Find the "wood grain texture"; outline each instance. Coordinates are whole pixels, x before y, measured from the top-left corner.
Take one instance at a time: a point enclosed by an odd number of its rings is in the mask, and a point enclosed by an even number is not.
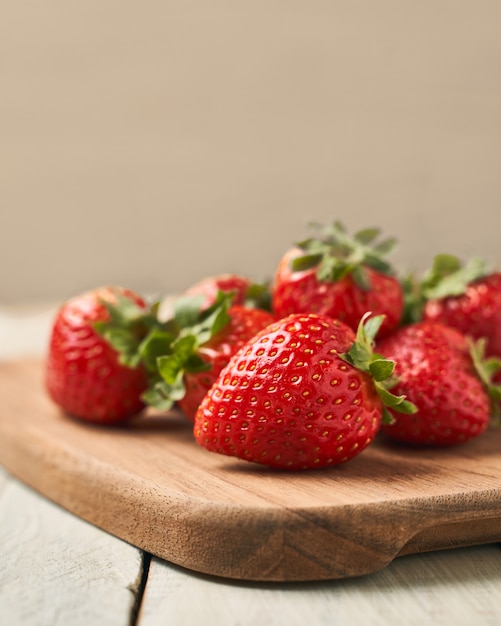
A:
[[[398,555],[501,540],[501,432],[492,432],[460,448],[445,450],[419,450],[391,445],[382,439],[350,463],[327,470],[299,473],[279,472],[205,451],[194,443],[189,422],[181,414],[150,415],[123,429],[91,427],[68,419],[46,397],[41,382],[41,361],[20,361],[0,364],[0,462],[23,481],[85,520],[155,555],[195,571],[230,578],[259,581],[303,581],[352,577],[382,569]]]
[[[0,467],[0,541],[3,565],[0,569],[0,612],[2,624],[48,626],[87,626],[91,624],[105,624],[109,626],[129,626],[142,571],[142,555],[136,548],[105,533],[63,510],[9,476]]]

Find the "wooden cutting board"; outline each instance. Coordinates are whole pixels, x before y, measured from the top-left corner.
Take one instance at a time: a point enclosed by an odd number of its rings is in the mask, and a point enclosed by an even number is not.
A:
[[[329,469],[296,473],[277,471],[205,451],[194,442],[190,423],[182,414],[148,415],[127,428],[102,428],[83,424],[64,417],[45,395],[42,383],[42,363],[34,360],[0,363],[0,462],[18,478],[63,507],[104,530],[155,555],[195,571],[231,578],[258,581],[299,581],[342,578],[370,573],[382,568],[402,554],[501,541],[501,430],[493,431],[461,447],[446,450],[416,449],[393,445],[382,438],[349,463]]]

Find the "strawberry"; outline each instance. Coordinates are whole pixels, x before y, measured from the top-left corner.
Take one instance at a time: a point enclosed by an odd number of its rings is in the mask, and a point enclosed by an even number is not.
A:
[[[470,343],[459,331],[436,322],[423,321],[409,324],[378,342],[377,350],[387,358],[395,361],[395,385],[391,390],[398,394],[405,394],[418,410],[411,416],[403,418],[392,411],[394,422],[382,425],[382,431],[395,440],[409,443],[442,446],[449,446],[465,442],[483,433],[489,425],[491,411],[494,407],[489,392],[493,402],[499,397],[499,389],[490,385],[491,376],[499,367],[499,362],[483,360],[481,343],[470,352]]]
[[[193,296],[198,295],[202,296],[200,303],[200,308],[205,309],[212,305],[216,302],[219,292],[233,294],[233,304],[270,310],[271,306],[270,300],[271,296],[267,285],[252,283],[251,280],[243,276],[235,274],[221,274],[219,275],[206,277],[188,288],[183,295],[186,296]]]
[[[184,295],[189,296],[202,295],[203,299],[200,304],[201,308],[207,308],[215,302],[220,291],[234,294],[233,303],[241,305],[245,304],[246,295],[251,283],[250,280],[245,277],[234,274],[223,274],[215,276],[211,276],[204,278],[187,289]]]
[[[450,326],[475,339],[485,338],[487,340],[486,349],[487,356],[501,356],[501,272],[492,272],[483,260],[474,258],[467,264],[463,266],[457,257],[450,255],[436,255],[432,269],[425,275],[420,287],[424,303],[422,315],[422,320],[439,322]]]
[[[48,353],[45,364],[45,385],[52,400],[68,414],[86,421],[108,424],[120,422],[140,412],[145,406],[140,396],[147,387],[146,370],[132,357],[133,348],[144,331],[141,320],[147,319],[147,308],[144,302],[137,294],[123,288],[107,286],[83,293],[72,298],[62,305],[56,315],[52,326]],[[99,332],[106,334],[109,323],[114,329],[106,340]],[[112,346],[113,341],[120,344],[123,356]]]
[[[383,314],[385,318],[380,330],[380,336],[387,334],[399,325],[404,305],[402,288],[391,267],[382,257],[392,249],[395,241],[387,240],[373,244],[379,233],[378,229],[366,229],[358,232],[351,238],[340,223],[336,222],[329,228],[324,229],[318,239],[308,239],[287,251],[280,262],[275,275],[272,293],[272,307],[280,318],[292,313],[305,313],[312,312],[338,319],[355,330],[366,311],[370,311],[375,315]]]
[[[174,303],[174,316],[165,322],[163,328],[155,330],[145,341],[141,347],[142,357],[150,372],[157,371],[157,376],[144,396],[148,404],[162,410],[168,409],[176,403],[189,419],[193,420],[197,409],[203,398],[233,354],[257,332],[275,320],[275,316],[268,311],[232,304],[232,295],[220,291],[214,304],[207,308],[200,307],[200,298],[185,296],[177,299]]]
[[[363,451],[374,439],[385,411],[384,402],[409,412],[413,407],[402,398],[396,398],[385,389],[380,382],[392,374],[393,364],[372,353],[372,341],[382,321],[381,316],[360,323],[357,334],[345,324],[324,315],[310,314],[291,314],[259,332],[233,356],[201,403],[195,418],[194,433],[196,441],[207,450],[274,467],[293,470],[319,468],[348,461]]]

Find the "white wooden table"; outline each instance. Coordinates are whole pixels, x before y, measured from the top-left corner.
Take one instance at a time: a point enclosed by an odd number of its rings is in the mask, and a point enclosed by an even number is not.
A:
[[[420,625],[428,623],[440,626],[500,625],[501,621],[501,550],[499,545],[489,545],[399,558],[383,571],[363,578],[315,583],[263,584],[236,582],[199,575],[158,559],[92,526],[58,507],[22,484],[0,467],[0,622],[5,625],[62,626],[96,625],[103,626],[186,626],[205,624],[209,626],[302,625]],[[37,310],[0,310],[0,359],[40,354],[44,351],[53,310],[48,307]]]

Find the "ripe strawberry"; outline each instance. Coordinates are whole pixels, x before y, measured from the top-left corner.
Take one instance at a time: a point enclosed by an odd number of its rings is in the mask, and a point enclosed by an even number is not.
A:
[[[359,326],[357,335],[343,323],[328,317],[314,314],[293,314],[260,331],[234,355],[200,405],[195,418],[194,433],[197,442],[208,450],[275,467],[294,470],[318,468],[345,462],[362,452],[373,440],[382,420],[384,402],[408,411],[413,409],[403,398],[397,398],[385,390],[381,383],[393,370],[393,364],[372,353],[371,344],[382,320],[379,316]]]
[[[474,351],[475,362],[469,350],[469,344],[464,336],[456,330],[439,323],[423,321],[409,324],[379,342],[377,348],[380,353],[396,362],[395,373],[396,384],[391,390],[398,394],[405,394],[418,410],[413,415],[402,418],[393,412],[394,422],[382,426],[382,431],[394,439],[409,443],[446,446],[462,443],[483,433],[489,425],[491,409],[489,391],[493,393],[493,401],[499,394],[499,390],[487,388],[493,373],[500,365],[493,361],[484,363],[484,371],[480,371],[483,355]],[[474,367],[478,367],[479,375]]]
[[[133,360],[132,346],[136,344],[142,331],[140,319],[148,312],[143,300],[136,293],[117,287],[102,287],[74,297],[61,306],[53,322],[47,358],[45,364],[45,381],[47,390],[53,401],[67,413],[83,420],[109,424],[122,421],[140,412],[144,406],[140,396],[147,386],[145,369]],[[119,343],[124,354],[129,356],[128,365],[126,357],[122,358],[109,341],[99,334],[99,327],[104,334],[110,321],[115,329],[108,339]]]
[[[233,294],[232,304],[245,306],[249,308],[261,308],[265,310],[271,310],[271,295],[269,291],[269,287],[265,284],[259,284],[253,283],[246,277],[235,274],[223,274],[204,278],[187,289],[182,296],[200,296],[200,308],[205,309],[212,305],[216,302],[219,292]]]
[[[187,289],[184,295],[188,296],[201,295],[203,298],[200,303],[200,307],[205,309],[215,303],[219,292],[234,293],[233,304],[244,305],[248,290],[252,282],[245,277],[234,274],[221,274],[223,275],[212,276],[204,278]]]
[[[380,336],[387,334],[399,325],[404,305],[402,288],[390,265],[381,258],[393,248],[394,240],[386,240],[374,246],[374,241],[380,232],[376,229],[368,229],[357,232],[352,239],[347,235],[341,224],[335,222],[330,228],[324,229],[319,239],[308,239],[286,252],[276,271],[272,293],[272,308],[280,318],[292,313],[307,313],[312,312],[338,319],[355,330],[366,311],[370,311],[375,315],[383,314],[385,318],[380,331]]]
[[[420,285],[424,302],[423,319],[446,324],[475,339],[486,338],[487,342],[486,351],[488,356],[501,356],[501,272],[491,272],[482,260],[473,258],[464,268],[456,257],[449,255],[437,255],[432,268]]]
[[[203,398],[233,354],[257,332],[275,320],[275,316],[267,311],[232,304],[232,296],[219,291],[216,302],[208,308],[200,308],[199,298],[186,296],[176,300],[174,317],[166,322],[163,328],[154,332],[147,338],[142,347],[142,357],[150,372],[157,371],[157,376],[144,398],[152,406],[164,410],[176,403],[189,419],[193,420],[197,409]]]

